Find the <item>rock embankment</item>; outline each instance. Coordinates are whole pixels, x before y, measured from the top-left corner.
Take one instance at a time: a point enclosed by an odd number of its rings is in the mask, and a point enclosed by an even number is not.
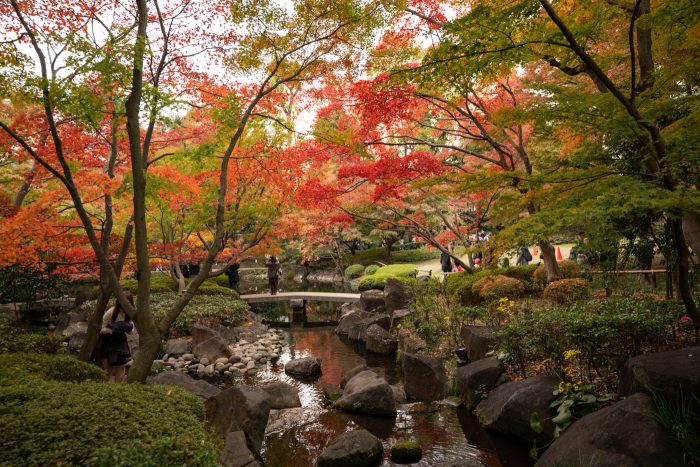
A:
[[[239,376],[247,374],[255,374],[259,367],[279,358],[284,342],[282,331],[271,329],[259,335],[254,341],[241,340],[232,344],[220,345],[222,340],[221,336],[211,337],[194,347],[194,351],[179,354],[188,349],[182,339],[177,339],[177,343],[168,342],[165,348],[178,349],[173,355],[167,353],[163,358],[154,361],[154,368],[166,367],[166,369],[179,371],[201,377],[226,376]],[[216,340],[220,352],[211,353],[211,346],[204,352],[198,355],[198,350],[203,348],[203,343],[208,343]]]

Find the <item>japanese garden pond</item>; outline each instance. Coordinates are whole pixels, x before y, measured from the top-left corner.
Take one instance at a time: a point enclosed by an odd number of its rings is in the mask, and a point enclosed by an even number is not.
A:
[[[261,386],[280,380],[294,386],[299,392],[302,409],[294,409],[293,416],[268,427],[262,452],[265,465],[272,467],[314,465],[316,459],[329,441],[346,431],[361,427],[368,430],[382,441],[386,453],[382,465],[395,465],[389,460],[388,451],[392,445],[402,441],[415,440],[423,447],[424,456],[416,465],[425,466],[455,465],[474,466],[529,466],[533,464],[527,454],[527,448],[486,433],[479,425],[475,417],[462,407],[446,404],[411,404],[400,406],[396,418],[361,416],[323,408],[324,394],[322,387],[326,383],[338,384],[344,372],[360,364],[365,364],[392,385],[399,382],[395,356],[381,356],[365,352],[362,346],[335,335],[332,327],[306,329],[293,328],[286,331],[286,341],[279,359],[254,375],[245,377],[245,384]],[[322,375],[314,380],[299,380],[284,374],[284,364],[292,359],[313,355],[322,359]]]

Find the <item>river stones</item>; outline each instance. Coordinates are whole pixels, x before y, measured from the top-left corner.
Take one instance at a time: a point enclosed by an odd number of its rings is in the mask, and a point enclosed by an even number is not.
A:
[[[351,369],[346,371],[343,375],[340,382],[340,388],[344,388],[349,380],[353,378],[356,375],[364,371],[370,370],[366,364],[361,364]]]
[[[648,395],[641,393],[637,393],[613,405],[592,413],[573,423],[544,453],[537,462],[538,467],[550,467],[567,465],[574,466],[629,467],[645,465],[664,466],[685,466],[683,449],[657,421],[654,412],[654,406]]]
[[[223,356],[228,357],[232,354],[226,342],[220,337],[216,336],[208,339],[196,345],[193,349],[193,353],[201,359],[207,358],[210,361],[214,361],[218,358]]]
[[[382,445],[378,438],[365,430],[362,429],[344,433],[330,442],[323,451],[318,459],[317,467],[361,467],[373,465],[381,458],[383,451]]]
[[[396,406],[392,389],[385,380],[372,371],[368,370],[359,373],[350,379],[345,386],[342,397],[335,402],[334,407],[350,412],[362,413],[370,415],[391,416],[396,416]]]
[[[374,353],[385,355],[391,354],[395,352],[398,346],[398,340],[388,331],[377,324],[373,324],[368,327],[365,333],[365,345],[367,350]]]
[[[178,338],[176,339],[169,339],[166,344],[165,352],[172,357],[178,357],[182,356],[191,352],[191,347],[189,341],[185,338]]]
[[[399,463],[416,463],[422,458],[422,449],[420,445],[414,441],[406,441],[392,445],[390,452],[391,461]]]
[[[464,346],[467,350],[468,356],[468,361],[473,362],[486,357],[488,353],[492,350],[496,343],[496,339],[495,334],[498,328],[487,326],[474,326],[464,325],[461,329],[461,338]]]
[[[555,413],[550,407],[555,398],[553,392],[559,381],[558,377],[543,375],[503,384],[497,387],[489,393],[488,398],[481,401],[476,408],[477,417],[485,428],[518,438],[528,443],[535,441],[542,445],[550,441],[553,435],[554,425],[551,420]],[[541,433],[537,433],[530,427],[530,416],[536,411],[545,426]]]
[[[176,386],[180,387],[196,395],[204,400],[214,397],[221,392],[219,388],[202,380],[197,380],[184,373],[177,371],[165,371],[147,379],[147,384],[154,384]]]
[[[244,432],[239,430],[226,433],[224,449],[221,454],[219,460],[221,464],[226,467],[255,467],[260,465],[255,458],[249,449],[246,443],[246,437]]]
[[[243,431],[246,437],[247,445],[253,453],[259,453],[261,448],[271,406],[271,398],[264,390],[243,385],[230,388],[205,401],[207,419],[224,439],[230,431]]]
[[[361,292],[359,304],[359,308],[364,311],[373,313],[382,312],[386,309],[384,296],[384,292],[381,290],[366,290],[368,291]]]
[[[404,388],[408,402],[430,402],[443,399],[447,396],[447,377],[442,364],[442,360],[436,357],[431,357],[426,355],[405,353],[402,357],[402,369],[404,377]]]
[[[488,357],[461,367],[457,370],[456,381],[457,385],[467,408],[473,408],[482,400],[486,393],[494,388],[503,372],[503,363],[498,359],[494,357]]]
[[[301,404],[298,392],[295,388],[288,384],[280,381],[278,381],[261,388],[271,397],[271,409],[283,409],[288,408],[301,407]]]
[[[313,376],[321,374],[321,359],[314,357],[302,357],[304,358],[295,359],[290,361],[285,364],[285,373],[294,376]]]
[[[386,282],[384,290],[384,300],[387,311],[391,314],[394,310],[405,309],[407,308],[412,298],[410,291],[404,283],[395,278],[389,278]]]

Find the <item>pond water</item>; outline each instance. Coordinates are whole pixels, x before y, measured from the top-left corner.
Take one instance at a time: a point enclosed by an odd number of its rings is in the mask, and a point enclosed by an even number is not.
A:
[[[292,423],[283,424],[281,428],[266,435],[262,453],[266,467],[313,466],[319,454],[330,440],[347,431],[360,427],[367,429],[381,440],[385,449],[384,466],[394,465],[388,455],[390,447],[397,442],[415,440],[423,447],[424,455],[420,462],[412,465],[427,466],[455,465],[474,466],[530,466],[534,463],[527,457],[527,448],[488,434],[481,429],[473,415],[464,409],[447,404],[440,405],[410,404],[400,408],[395,419],[354,415],[332,410],[323,409],[323,383],[338,384],[344,372],[360,364],[365,364],[392,384],[399,383],[395,358],[366,353],[360,345],[337,336],[328,328],[292,329],[287,331],[288,340],[278,361],[268,364],[266,369],[244,379],[247,385],[262,386],[280,379],[298,389],[303,409],[294,412]],[[300,381],[284,374],[284,364],[292,359],[313,355],[322,359],[323,374],[314,381]]]

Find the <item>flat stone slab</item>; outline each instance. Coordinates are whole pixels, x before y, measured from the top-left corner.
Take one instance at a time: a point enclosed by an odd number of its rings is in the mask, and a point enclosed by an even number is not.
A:
[[[281,292],[274,295],[268,293],[262,294],[249,294],[241,295],[240,299],[249,303],[275,302],[282,301],[298,300],[315,301],[327,301],[348,303],[349,302],[359,302],[360,298],[360,294],[346,293],[314,292]]]

